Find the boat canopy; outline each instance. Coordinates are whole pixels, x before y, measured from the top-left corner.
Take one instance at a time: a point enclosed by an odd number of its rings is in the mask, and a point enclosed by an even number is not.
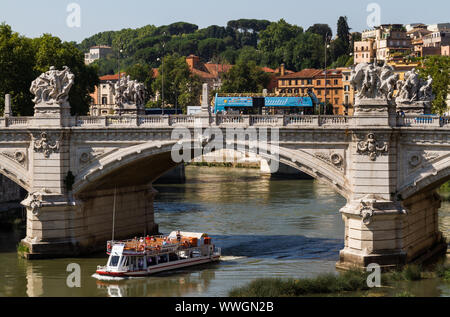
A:
[[[200,240],[202,238],[207,237],[209,236],[205,233],[201,233],[185,232],[180,231],[181,236],[187,238],[196,238]],[[176,239],[177,235],[177,231],[174,231],[169,235],[169,239]]]

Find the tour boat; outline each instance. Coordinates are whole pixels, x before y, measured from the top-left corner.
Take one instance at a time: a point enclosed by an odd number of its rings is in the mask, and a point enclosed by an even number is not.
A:
[[[221,252],[221,248],[216,248],[211,239],[206,233],[195,233],[175,231],[168,236],[157,236],[121,241],[108,241],[107,246],[107,252],[109,258],[106,266],[98,266],[96,273],[92,276],[99,279],[110,278],[118,278],[141,277],[161,272],[177,269],[213,262],[220,260]]]

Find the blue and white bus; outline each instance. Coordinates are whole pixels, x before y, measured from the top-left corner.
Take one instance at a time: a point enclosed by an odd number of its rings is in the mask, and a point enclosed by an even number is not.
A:
[[[306,96],[290,95],[274,96],[276,95],[263,96],[251,94],[248,95],[244,94],[230,94],[226,95],[220,94],[216,94],[215,100],[214,113],[217,114],[242,114],[247,115],[256,114],[297,114],[312,115],[317,104],[317,97],[312,93]]]

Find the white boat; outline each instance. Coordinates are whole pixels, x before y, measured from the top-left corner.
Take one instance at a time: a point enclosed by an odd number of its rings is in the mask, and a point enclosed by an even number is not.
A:
[[[221,252],[220,248],[216,248],[211,239],[206,233],[195,233],[174,231],[168,236],[160,236],[122,241],[108,241],[107,246],[107,252],[109,258],[106,266],[98,266],[96,272],[93,276],[99,279],[118,278],[141,277],[161,272],[172,270],[218,261],[220,260]]]

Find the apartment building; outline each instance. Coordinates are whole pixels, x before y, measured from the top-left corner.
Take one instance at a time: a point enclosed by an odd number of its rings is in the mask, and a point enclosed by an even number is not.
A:
[[[97,60],[105,58],[108,55],[112,53],[112,48],[108,46],[93,46],[95,47],[91,47],[89,53],[85,53],[85,64],[88,65],[92,63]]]
[[[347,68],[340,68],[338,69],[330,69],[326,71],[315,69],[305,69],[299,72],[285,75],[278,78],[278,87],[276,91],[279,95],[287,93],[292,94],[307,95],[308,91],[312,91],[317,97],[320,103],[326,102],[332,105],[334,114],[350,115],[353,114],[354,94],[352,86],[350,83],[350,77],[351,69]]]

